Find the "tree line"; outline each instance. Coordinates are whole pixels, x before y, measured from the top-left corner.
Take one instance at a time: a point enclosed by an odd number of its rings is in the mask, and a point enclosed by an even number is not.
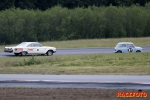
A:
[[[139,5],[133,5],[129,7],[123,6],[113,6],[111,5],[107,7],[103,6],[102,7],[92,6],[85,8],[87,9],[83,8],[77,7],[73,9],[69,9],[64,7],[58,6],[53,7],[44,11],[38,10],[30,10],[17,8],[13,8],[1,11],[0,12],[0,44],[8,44],[17,43],[25,41],[51,41],[81,39],[87,39],[102,38],[135,37],[145,37],[150,36],[150,3],[148,3],[143,7]]]
[[[78,7],[82,7],[86,8],[90,6],[94,6],[93,5],[98,7],[103,6],[107,6],[111,5],[116,6],[131,6],[133,4],[139,4],[141,6],[146,6],[144,5],[150,1],[150,0],[0,0],[0,10],[3,10],[8,9],[14,7],[14,8],[27,9],[32,9],[36,10],[37,9],[41,10],[45,10],[55,6],[60,5],[61,7],[65,7],[71,9]]]

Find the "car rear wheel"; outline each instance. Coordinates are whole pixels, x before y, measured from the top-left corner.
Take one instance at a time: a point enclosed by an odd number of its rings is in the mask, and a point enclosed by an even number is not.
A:
[[[25,56],[27,53],[28,52],[25,51],[21,52],[21,56]]]
[[[122,53],[122,51],[120,50],[118,50],[117,53]]]
[[[142,52],[139,50],[135,51],[138,52]]]
[[[48,50],[50,51],[47,51],[46,55],[47,53],[47,56],[52,56],[53,55],[53,51],[52,50]]]
[[[18,57],[19,53],[14,53],[16,57],[17,55]]]

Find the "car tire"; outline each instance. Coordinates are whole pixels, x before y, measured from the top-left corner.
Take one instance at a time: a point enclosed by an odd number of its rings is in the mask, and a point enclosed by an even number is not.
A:
[[[17,55],[18,57],[19,53],[14,53],[16,57]]]
[[[48,55],[46,56],[52,56],[53,55],[53,51],[52,50],[48,50],[46,54]]]
[[[122,51],[120,50],[118,50],[117,53],[122,53]]]
[[[139,50],[135,51],[138,52],[142,52]]]
[[[21,56],[26,56],[28,54],[26,53],[28,52],[24,51],[22,53],[21,51]]]

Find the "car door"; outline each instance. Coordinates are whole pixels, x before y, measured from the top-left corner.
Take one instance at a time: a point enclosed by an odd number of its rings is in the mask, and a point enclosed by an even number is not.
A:
[[[30,43],[27,47],[27,50],[28,54],[33,54],[34,53],[33,44],[32,42],[31,45]]]
[[[129,52],[136,52],[135,47],[133,44],[127,44],[128,53]],[[130,50],[129,51],[129,49],[130,49]]]
[[[34,43],[33,45],[33,49],[34,53],[39,54],[43,54],[44,53],[44,49],[41,44],[37,43]]]
[[[125,53],[125,52],[129,52],[128,51],[126,44],[124,44],[120,45],[120,47],[121,51]]]

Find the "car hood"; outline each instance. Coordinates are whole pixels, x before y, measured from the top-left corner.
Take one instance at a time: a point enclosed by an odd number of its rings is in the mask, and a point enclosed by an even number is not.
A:
[[[144,49],[141,47],[137,47],[137,46],[134,48],[139,49]]]
[[[45,48],[49,48],[56,49],[55,47],[46,46],[42,46]]]

